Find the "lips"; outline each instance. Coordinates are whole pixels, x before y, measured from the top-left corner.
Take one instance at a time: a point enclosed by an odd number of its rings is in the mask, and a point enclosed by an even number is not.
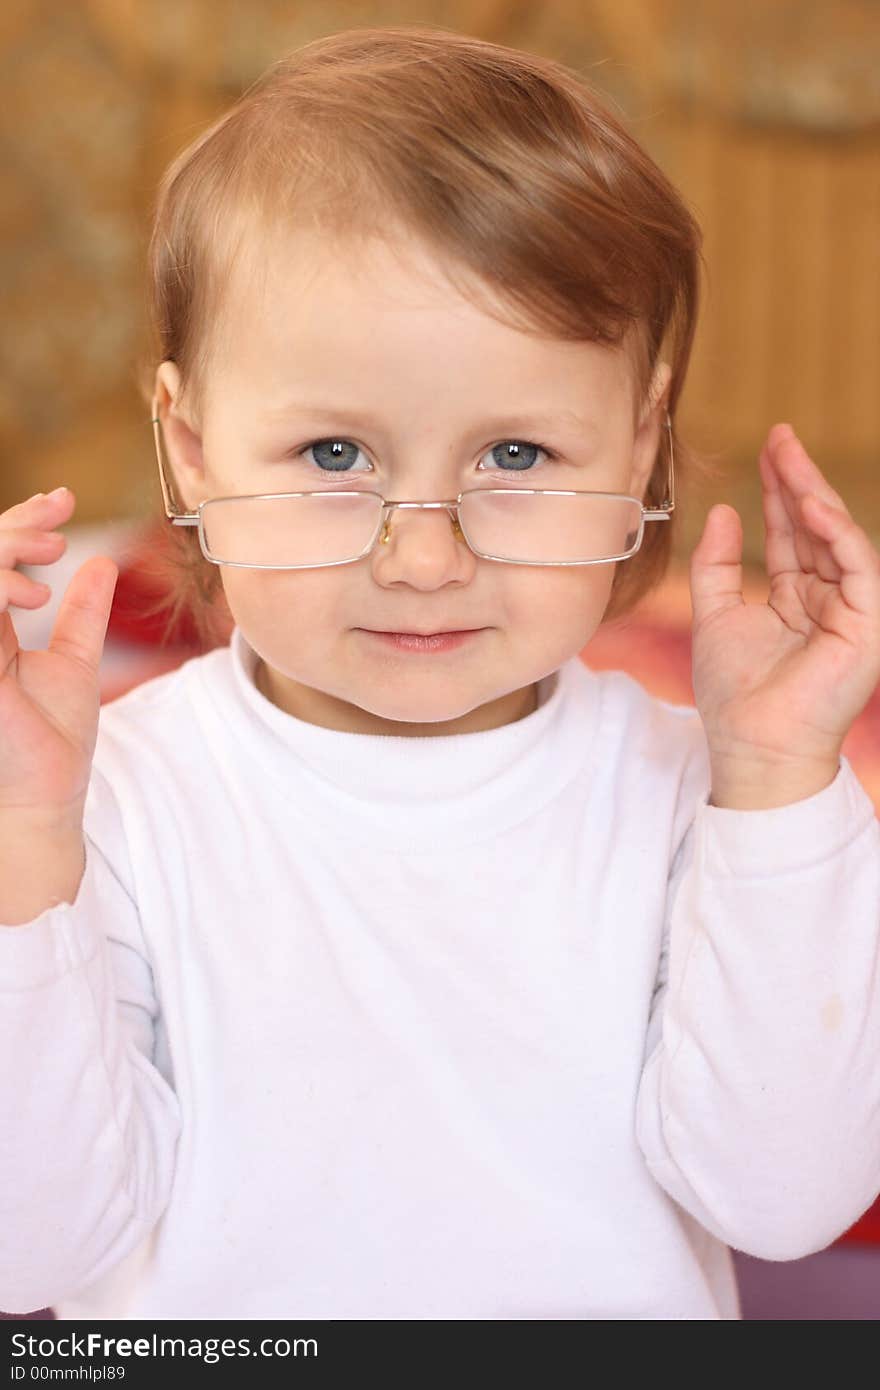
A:
[[[450,652],[468,645],[468,638],[479,636],[484,629],[466,629],[428,634],[403,632],[377,631],[363,629],[364,635],[376,637],[385,646],[399,652],[422,653],[433,653]]]
[[[417,636],[428,637],[455,634],[457,633],[480,630],[475,628],[461,629],[451,629],[453,628],[425,631],[413,628],[411,629],[369,629],[366,631],[385,633],[388,635]]]

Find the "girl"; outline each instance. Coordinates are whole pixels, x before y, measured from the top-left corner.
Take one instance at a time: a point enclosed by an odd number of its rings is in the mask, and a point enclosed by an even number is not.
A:
[[[662,577],[670,551],[676,464],[688,461],[673,426],[695,329],[700,234],[675,189],[575,73],[556,63],[443,30],[405,26],[334,33],[282,59],[168,169],[161,186],[150,254],[157,350],[149,389],[166,513],[196,566],[206,623],[225,604],[232,638],[99,710],[98,670],[117,568],[96,556],[70,582],[47,651],[20,651],[8,610],[46,601],[16,565],[56,559],[75,500],[68,490],[12,506],[0,524],[0,923],[3,1246],[0,1306],[14,1313],[53,1303],[60,1318],[581,1319],[739,1318],[731,1246],[766,1259],[792,1260],[830,1244],[880,1190],[880,827],[840,745],[880,678],[880,557],[787,424],[775,424],[760,455],[770,593],[766,605],[742,602],[740,517],[713,506],[691,561],[695,709],[659,701],[623,672],[591,671],[579,656],[603,620],[626,611]]]

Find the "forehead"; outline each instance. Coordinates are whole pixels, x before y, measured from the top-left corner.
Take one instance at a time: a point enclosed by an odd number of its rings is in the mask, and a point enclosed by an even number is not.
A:
[[[249,239],[225,287],[225,350],[217,365],[236,392],[256,387],[266,410],[281,409],[289,396],[317,392],[323,401],[329,389],[353,397],[409,391],[423,402],[428,393],[433,404],[487,392],[507,405],[540,385],[545,401],[570,407],[573,396],[607,405],[631,400],[634,376],[628,351],[588,342],[572,342],[511,318],[514,311],[489,286],[457,267],[453,275],[441,256],[406,232],[339,237],[303,230]]]

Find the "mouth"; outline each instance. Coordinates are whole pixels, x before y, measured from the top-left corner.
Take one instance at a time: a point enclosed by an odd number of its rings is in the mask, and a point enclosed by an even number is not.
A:
[[[426,631],[422,631],[415,629],[403,630],[383,629],[385,630],[363,629],[365,631],[372,632],[378,635],[424,637],[438,637],[462,634],[463,633],[480,631],[483,629],[449,629]]]
[[[450,652],[460,647],[468,645],[471,639],[487,629],[457,629],[429,632],[406,632],[398,630],[380,630],[360,629],[365,635],[375,637],[377,641],[399,652],[423,653],[438,652]]]

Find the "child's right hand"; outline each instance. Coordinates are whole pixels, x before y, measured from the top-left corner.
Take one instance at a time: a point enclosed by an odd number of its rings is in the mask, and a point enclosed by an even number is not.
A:
[[[118,572],[110,557],[92,556],[75,572],[62,599],[47,650],[22,650],[8,610],[14,606],[33,609],[45,604],[51,591],[15,569],[16,565],[51,565],[65,552],[66,540],[55,528],[68,522],[75,508],[75,495],[68,489],[59,496],[39,495],[0,513],[0,816],[6,823],[23,824],[32,816],[40,824],[81,824],[97,737],[100,702],[98,673]]]

